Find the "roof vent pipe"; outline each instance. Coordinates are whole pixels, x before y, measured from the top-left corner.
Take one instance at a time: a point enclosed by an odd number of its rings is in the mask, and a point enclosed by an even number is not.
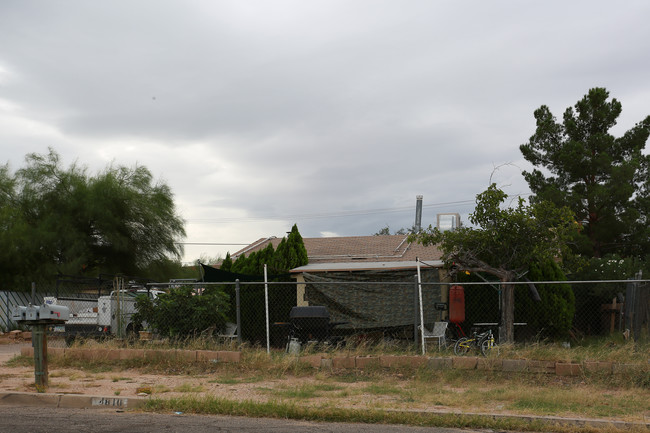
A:
[[[416,212],[414,228],[415,233],[419,233],[421,231],[422,211],[422,204],[423,196],[421,195],[417,195],[416,198]]]

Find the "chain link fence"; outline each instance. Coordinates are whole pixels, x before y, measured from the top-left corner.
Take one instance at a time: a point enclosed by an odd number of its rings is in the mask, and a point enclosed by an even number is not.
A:
[[[127,337],[127,333],[134,333],[131,318],[135,312],[135,298],[139,293],[146,294],[150,292],[146,285],[152,281],[122,276],[103,274],[95,278],[88,278],[72,276],[64,276],[54,281],[42,279],[32,284],[32,290],[0,292],[0,328],[5,332],[15,329],[26,329],[26,326],[12,319],[12,312],[16,306],[54,304],[69,307],[70,319],[64,324],[52,325],[48,330],[55,347],[58,340],[70,343],[77,338]]]
[[[345,344],[369,344],[389,341],[409,348],[421,342],[420,325],[429,330],[434,329],[436,322],[448,322],[446,338],[452,340],[480,329],[491,328],[497,334],[502,316],[502,288],[498,282],[476,282],[452,283],[436,281],[435,277],[418,278],[411,272],[398,277],[374,275],[351,279],[348,273],[329,273],[325,275],[304,276],[304,281],[211,282],[177,281],[158,283],[129,277],[104,275],[96,278],[64,277],[52,284],[36,283],[33,300],[31,292],[0,292],[0,326],[4,332],[21,327],[10,319],[14,306],[48,302],[68,306],[72,316],[65,325],[52,327],[49,335],[70,341],[78,337],[138,339],[142,330],[144,338],[168,339],[180,342],[199,337],[219,343],[240,344],[286,350],[293,339],[301,343],[316,342],[330,345]],[[601,336],[623,335],[636,341],[649,342],[650,282],[638,280],[562,282],[530,282],[514,284],[514,337],[516,342],[545,341],[569,341]],[[449,294],[451,285],[463,287],[463,321],[455,320]]]

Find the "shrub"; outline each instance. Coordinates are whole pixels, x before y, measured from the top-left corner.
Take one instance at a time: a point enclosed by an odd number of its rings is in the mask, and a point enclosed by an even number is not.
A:
[[[225,329],[226,317],[225,313],[229,308],[228,297],[222,290],[212,287],[206,289],[200,294],[191,286],[170,289],[169,293],[163,293],[153,300],[146,296],[139,296],[136,301],[136,312],[132,318],[138,329],[145,323],[162,336],[175,338],[184,337],[208,330],[221,331]]]
[[[536,331],[540,337],[559,338],[566,337],[572,327],[575,310],[575,297],[570,284],[538,284],[537,288],[541,301],[535,302],[529,294],[527,286],[519,286],[515,297],[516,307],[516,316],[528,323],[528,328]],[[560,268],[555,262],[550,261],[542,264],[532,264],[527,277],[532,281],[565,281],[566,277]]]

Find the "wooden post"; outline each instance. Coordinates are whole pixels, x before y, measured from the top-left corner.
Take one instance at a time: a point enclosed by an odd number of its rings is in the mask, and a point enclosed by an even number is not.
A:
[[[501,287],[501,322],[499,326],[499,343],[510,343],[514,342],[514,285],[508,283],[502,280]]]
[[[616,308],[616,297],[614,297],[612,301],[610,319],[610,334],[613,334],[615,330],[615,326]]]
[[[47,341],[46,324],[36,324],[32,326],[32,345],[34,349],[35,382],[35,384],[38,392],[43,392],[48,385],[48,373],[47,350]]]

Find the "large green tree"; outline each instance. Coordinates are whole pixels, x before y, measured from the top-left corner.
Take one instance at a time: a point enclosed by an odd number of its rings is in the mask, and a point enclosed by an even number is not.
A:
[[[609,92],[603,88],[593,88],[574,106],[566,109],[561,123],[557,121],[547,106],[543,105],[534,112],[537,128],[529,142],[520,146],[523,157],[537,168],[530,172],[524,172],[524,176],[534,194],[533,201],[549,200],[559,206],[567,206],[576,214],[576,218],[585,227],[576,240],[579,253],[600,257],[609,252],[625,251],[629,254],[647,253],[647,239],[644,246],[639,242],[645,238],[638,232],[646,227],[638,223],[640,219],[647,221],[648,215],[639,213],[648,211],[648,200],[635,203],[636,197],[641,195],[643,182],[648,188],[647,171],[648,156],[643,155],[642,151],[650,133],[650,115],[618,138],[610,134],[610,129],[615,126],[622,109],[621,103],[615,99],[609,99]]]
[[[477,195],[475,211],[468,217],[473,226],[461,227],[454,230],[442,232],[432,227],[410,237],[425,245],[437,245],[443,253],[443,259],[448,267],[492,275],[498,278],[501,284],[501,321],[499,329],[500,340],[511,342],[514,338],[514,285],[508,284],[516,281],[530,269],[531,264],[542,263],[562,257],[567,251],[567,240],[576,227],[572,213],[567,207],[559,208],[548,202],[539,202],[527,206],[520,197],[515,207],[503,207],[508,196],[493,183],[487,190]]]
[[[78,274],[86,272],[118,272],[140,276],[145,270],[168,266],[171,260],[180,258],[182,250],[177,242],[185,235],[183,220],[177,215],[170,188],[165,183],[155,183],[149,170],[142,165],[131,168],[111,165],[96,175],[89,174],[87,169],[74,164],[67,168],[62,167],[59,155],[51,148],[47,154],[28,154],[24,167],[12,174],[7,164],[0,169],[0,220],[2,248],[0,254],[0,268],[3,272],[2,284],[8,287],[21,286],[35,278],[51,278],[57,274]]]

